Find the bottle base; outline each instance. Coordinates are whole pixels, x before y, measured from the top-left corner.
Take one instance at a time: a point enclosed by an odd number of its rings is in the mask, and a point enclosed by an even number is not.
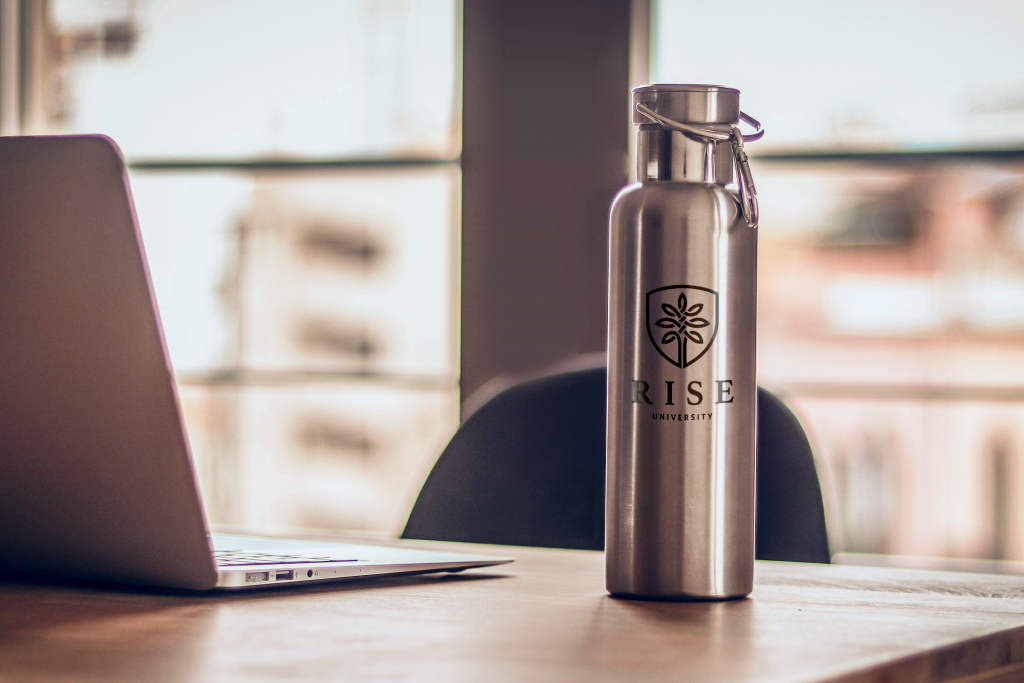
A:
[[[615,599],[628,600],[653,601],[686,602],[720,602],[741,600],[749,597],[749,593],[725,596],[704,596],[684,594],[670,595],[659,595],[639,594],[609,591],[609,596]]]

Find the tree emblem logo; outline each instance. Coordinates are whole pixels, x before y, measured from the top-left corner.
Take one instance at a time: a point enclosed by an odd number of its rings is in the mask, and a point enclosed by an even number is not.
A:
[[[647,293],[647,307],[646,316],[648,337],[660,355],[677,367],[684,368],[693,364],[705,354],[714,342],[718,329],[718,293],[703,287],[687,285],[660,287]]]

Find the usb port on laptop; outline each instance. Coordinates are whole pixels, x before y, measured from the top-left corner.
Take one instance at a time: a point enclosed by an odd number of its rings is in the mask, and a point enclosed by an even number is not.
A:
[[[294,580],[294,570],[279,570],[275,572],[275,580],[279,581],[286,580]]]

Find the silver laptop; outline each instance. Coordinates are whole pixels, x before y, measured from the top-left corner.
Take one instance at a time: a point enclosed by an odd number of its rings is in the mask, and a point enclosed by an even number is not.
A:
[[[123,161],[115,143],[102,136],[0,138],[0,571],[205,590],[255,588],[390,574],[455,571],[510,562],[507,558],[209,533],[197,485]]]

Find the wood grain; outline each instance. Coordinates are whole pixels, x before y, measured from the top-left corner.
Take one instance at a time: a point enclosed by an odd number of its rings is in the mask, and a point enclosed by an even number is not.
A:
[[[667,603],[613,599],[603,591],[603,555],[591,552],[407,542],[403,545],[516,556],[513,565],[461,574],[400,577],[242,593],[197,594],[8,577],[0,583],[0,681],[279,681],[325,680],[494,681],[828,681],[850,683],[885,681],[989,683],[1024,679],[1024,578],[863,567],[758,563],[755,590],[750,599],[716,603]]]

